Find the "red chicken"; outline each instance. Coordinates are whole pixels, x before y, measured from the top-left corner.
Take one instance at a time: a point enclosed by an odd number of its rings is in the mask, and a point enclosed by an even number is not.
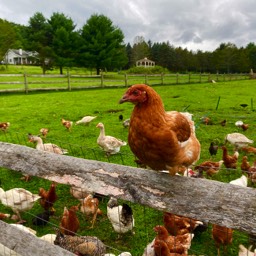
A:
[[[225,255],[227,255],[226,250],[226,246],[232,243],[233,235],[233,230],[229,228],[221,226],[214,224],[213,223],[212,230],[212,236],[215,242],[216,248],[217,246],[218,256],[220,255],[220,246],[223,245],[225,253]]]
[[[186,256],[189,254],[171,253],[167,245],[164,241],[160,240],[156,240],[153,245],[154,251],[156,256]]]
[[[248,157],[247,156],[243,156],[241,165],[240,166],[240,167],[243,172],[248,174],[250,167],[251,167],[249,161],[248,162]]]
[[[39,196],[41,196],[40,201],[39,201],[41,206],[47,211],[52,210],[50,211],[54,211],[53,208],[53,204],[56,202],[57,198],[56,189],[56,185],[53,181],[48,191],[43,188],[40,188],[39,191]]]
[[[164,226],[167,230],[169,234],[174,236],[178,235],[182,235],[188,233],[192,233],[197,226],[202,225],[203,225],[203,223],[199,221],[185,217],[173,214],[168,212],[164,212],[163,217]]]
[[[206,161],[195,167],[195,170],[204,171],[206,172],[207,176],[211,176],[218,173],[224,161],[222,160],[221,160],[217,162],[210,161]]]
[[[239,154],[238,151],[234,151],[236,152],[232,155],[229,155],[227,150],[226,146],[222,146],[223,153],[222,158],[222,159],[224,162],[225,167],[229,169],[236,169],[237,167],[237,162]]]
[[[162,226],[159,225],[154,227],[154,230],[157,234],[154,241],[154,244],[158,242],[159,240],[164,241],[167,245],[171,253],[175,253],[186,254],[188,253],[188,249],[190,248],[192,239],[193,239],[194,234],[187,233],[183,235],[171,236],[168,233],[167,229],[163,226]]]
[[[80,199],[81,202],[80,211],[86,215],[87,216],[92,216],[92,223],[91,228],[93,228],[98,214],[102,215],[102,211],[99,208],[99,200],[96,198],[95,198],[90,194],[83,199]]]
[[[256,148],[254,147],[249,146],[247,147],[243,147],[242,150],[247,153],[251,153],[256,154]]]
[[[10,126],[10,123],[8,122],[3,122],[1,123],[0,124],[0,129],[5,132]]]
[[[168,170],[171,175],[175,175],[178,171],[180,167],[187,167],[193,164],[199,159],[200,153],[200,144],[195,135],[194,126],[193,121],[183,114],[179,112],[173,111],[166,113],[163,104],[161,97],[150,87],[144,84],[137,84],[130,87],[119,101],[119,103],[130,102],[135,104],[130,120],[129,132],[128,139],[130,148],[136,157],[144,164],[155,170]]]
[[[64,207],[63,215],[61,221],[60,225],[60,229],[62,234],[74,236],[78,230],[80,225],[76,212],[78,211],[78,206],[71,206],[68,210],[67,207]]]
[[[71,126],[72,128],[73,122],[72,121],[66,120],[62,118],[61,121],[62,125],[65,127],[67,127],[65,128],[69,131],[71,131]]]

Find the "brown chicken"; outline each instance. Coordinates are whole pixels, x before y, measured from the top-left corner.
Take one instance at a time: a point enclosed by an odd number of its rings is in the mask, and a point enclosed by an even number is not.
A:
[[[65,127],[67,127],[65,128],[69,131],[71,131],[71,126],[72,128],[73,122],[72,121],[66,120],[62,118],[61,121],[62,125]]]
[[[195,163],[200,158],[200,144],[196,137],[195,133],[194,124],[192,120],[184,114],[175,111],[165,112],[162,100],[161,98],[151,87],[144,84],[137,84],[130,87],[119,101],[119,103],[130,102],[135,105],[130,119],[128,141],[131,149],[135,156],[144,164],[154,170],[168,170],[171,175],[175,175],[178,171],[180,167],[187,167]]]
[[[249,161],[248,162],[248,157],[247,156],[243,156],[242,158],[242,162],[240,167],[242,171],[243,172],[248,174],[250,167],[251,167]]]
[[[0,129],[5,132],[6,132],[9,127],[10,127],[10,123],[8,122],[1,122],[0,125]]]
[[[217,246],[218,256],[220,255],[220,246],[223,245],[225,253],[225,255],[227,255],[226,250],[227,245],[231,244],[232,243],[233,235],[233,230],[229,228],[220,226],[218,225],[213,224],[212,227],[212,236],[215,242],[216,248]]]
[[[41,128],[40,131],[41,135],[42,133],[43,138],[47,138],[46,137],[49,132],[49,129],[47,128]]]
[[[186,254],[188,253],[188,249],[190,248],[192,239],[193,239],[194,234],[187,233],[183,235],[171,236],[169,235],[167,229],[163,226],[159,225],[154,227],[154,231],[157,233],[154,243],[155,243],[160,240],[165,242],[167,245],[171,253],[175,253]]]
[[[57,199],[56,188],[56,183],[52,182],[48,191],[43,188],[40,188],[39,191],[39,196],[41,196],[40,201],[39,201],[41,206],[47,211],[50,210],[50,211],[54,211],[53,206]]]
[[[195,166],[195,170],[201,171],[205,171],[208,177],[209,176],[213,176],[213,175],[218,173],[224,161],[222,160],[221,160],[217,162],[210,161],[206,161],[204,162],[199,165]]]
[[[156,240],[153,245],[154,251],[156,256],[186,256],[189,254],[171,253],[167,245],[164,241],[160,240]]]
[[[188,233],[192,233],[197,226],[202,225],[203,225],[203,223],[199,221],[185,217],[173,214],[168,212],[164,212],[163,217],[164,227],[166,228],[170,235],[174,236],[178,235],[182,235]]]
[[[231,169],[236,169],[237,167],[237,162],[239,154],[238,151],[234,151],[236,152],[232,155],[229,155],[227,150],[226,146],[222,146],[223,153],[222,158],[224,164],[226,168]]]
[[[256,148],[255,147],[247,146],[249,147],[245,147],[241,148],[241,150],[247,153],[251,153],[256,154]]]
[[[2,220],[10,217],[10,214],[8,214],[0,213],[0,220]]]
[[[256,183],[256,161],[254,161],[253,165],[249,168],[248,172],[248,176],[250,180],[254,183]]]
[[[78,206],[71,206],[68,210],[67,207],[64,207],[63,215],[61,221],[60,225],[60,229],[62,234],[74,236],[78,230],[80,226],[80,224],[77,216],[76,213],[79,209]]]
[[[98,214],[102,215],[102,211],[99,208],[99,201],[96,197],[95,199],[91,194],[87,195],[84,199],[80,199],[81,203],[80,207],[80,211],[86,215],[88,218],[88,216],[92,216],[92,220],[91,222],[92,224],[90,228],[93,228]]]
[[[243,124],[239,127],[241,127],[243,131],[245,131],[249,128],[249,124]]]

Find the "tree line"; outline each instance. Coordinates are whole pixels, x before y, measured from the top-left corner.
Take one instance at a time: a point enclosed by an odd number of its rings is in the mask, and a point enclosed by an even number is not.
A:
[[[53,67],[58,67],[61,75],[65,67],[84,67],[90,69],[96,69],[98,74],[103,70],[113,71],[126,70],[135,66],[136,61],[145,57],[155,61],[156,65],[160,66],[167,69],[171,72],[178,72],[243,73],[248,73],[251,69],[256,70],[256,46],[254,42],[249,42],[246,47],[238,47],[232,43],[220,43],[219,47],[212,52],[199,50],[193,51],[179,47],[174,47],[169,41],[165,42],[152,42],[150,39],[147,43],[142,36],[135,36],[133,43],[124,44],[124,35],[121,29],[114,25],[112,21],[106,16],[97,14],[93,14],[79,30],[73,20],[69,17],[62,13],[54,12],[48,20],[42,13],[36,12],[29,20],[27,26],[13,23],[6,20],[0,19],[0,56],[4,56],[9,48],[36,51],[39,53],[37,61],[41,66],[44,73]]]

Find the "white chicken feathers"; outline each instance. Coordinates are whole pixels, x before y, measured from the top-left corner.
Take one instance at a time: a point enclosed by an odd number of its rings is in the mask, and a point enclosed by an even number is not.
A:
[[[106,136],[105,133],[105,129],[103,123],[98,123],[96,127],[100,129],[100,133],[97,140],[97,144],[108,154],[115,154],[119,152],[121,147],[127,145],[127,143],[126,142],[116,138],[112,136]]]
[[[133,213],[131,207],[124,203],[123,205],[118,205],[117,199],[112,197],[111,197],[107,205],[107,216],[111,223],[113,228],[116,232],[120,234],[127,233],[128,231],[132,231],[134,226],[135,226],[135,221],[133,215]]]
[[[253,143],[254,141],[249,139],[244,135],[240,133],[230,133],[232,134],[227,134],[225,138],[225,143],[228,142],[233,145],[237,148],[245,147],[248,146],[248,145]]]

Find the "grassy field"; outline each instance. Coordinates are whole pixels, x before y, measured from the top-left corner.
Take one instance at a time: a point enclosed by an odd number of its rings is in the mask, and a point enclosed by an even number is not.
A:
[[[24,94],[0,94],[0,122],[8,121],[12,125],[7,133],[0,132],[0,140],[35,147],[27,141],[27,133],[38,134],[41,127],[46,127],[50,129],[46,142],[52,142],[69,149],[71,155],[89,159],[93,159],[132,166],[136,166],[134,162],[134,158],[128,146],[121,148],[121,154],[107,158],[98,147],[96,141],[100,131],[95,127],[98,122],[104,122],[107,135],[111,135],[127,141],[128,130],[124,128],[119,120],[119,114],[123,115],[124,119],[128,118],[133,108],[132,104],[117,104],[125,90],[124,88],[112,89],[96,89],[66,92],[48,92]],[[237,132],[243,133],[249,138],[256,141],[255,129],[256,125],[255,112],[255,80],[245,80],[227,82],[184,85],[154,86],[154,88],[162,97],[166,110],[188,111],[192,113],[196,128],[196,133],[202,148],[199,163],[210,158],[208,150],[211,141],[216,141],[220,146],[224,141],[226,133]],[[97,224],[93,230],[89,229],[89,222],[79,213],[81,227],[78,234],[85,235],[96,235],[109,246],[121,251],[131,251],[132,255],[142,255],[143,249],[154,237],[153,227],[158,224],[162,224],[162,216],[161,212],[132,204],[136,222],[135,235],[127,234],[119,239],[112,229],[106,215],[106,208],[107,198],[102,198],[101,205],[104,214],[98,218]],[[23,216],[27,221],[27,225],[37,230],[39,236],[48,233],[53,233],[52,226],[58,225],[64,206],[70,206],[78,203],[70,196],[68,186],[58,185],[57,190],[59,198],[55,206],[56,210],[56,215],[46,227],[36,227],[32,225],[33,214],[37,214],[43,210],[37,203],[34,208]],[[34,177],[27,183],[20,180],[21,174],[1,168],[0,175],[2,185],[5,190],[15,187],[23,187],[37,194],[39,187],[48,187],[51,182]],[[195,237],[192,243],[190,254],[201,255],[216,255],[216,250],[211,235],[211,230],[209,226],[209,230]],[[98,116],[88,127],[75,125],[70,133],[61,124],[61,118],[76,121],[87,115]],[[240,176],[242,171],[238,168],[237,170],[228,171],[223,169],[211,179],[227,182]],[[238,244],[247,244],[247,235],[235,231],[233,244],[228,249],[228,255],[238,255]],[[244,132],[234,125],[238,119],[250,125],[249,129]],[[202,122],[202,118],[207,116],[212,120],[212,125],[206,125]],[[216,157],[216,161],[221,159],[222,153],[220,149]],[[0,212],[12,212],[0,205]],[[219,124],[225,118],[228,124],[224,127]],[[251,154],[248,159],[252,163],[255,157]],[[248,104],[244,109],[240,104]],[[233,147],[229,147],[230,152]]]

